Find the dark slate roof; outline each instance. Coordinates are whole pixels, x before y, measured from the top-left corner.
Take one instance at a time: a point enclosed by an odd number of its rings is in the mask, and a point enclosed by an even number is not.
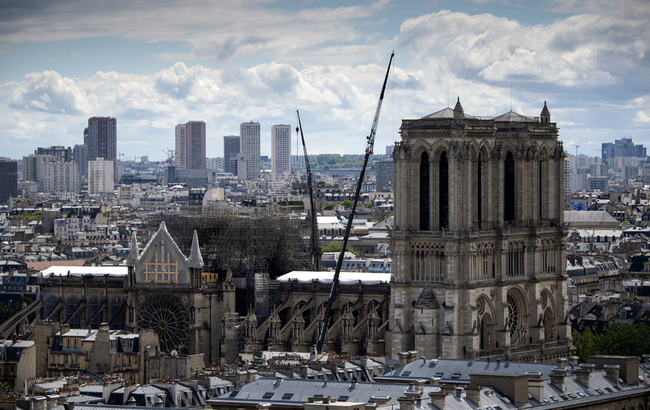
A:
[[[398,405],[397,398],[403,396],[405,391],[410,388],[408,384],[398,383],[351,382],[296,379],[284,379],[278,380],[270,378],[261,378],[207,402],[213,405],[226,402],[233,403],[262,403],[281,404],[285,406],[291,406],[302,407],[302,403],[306,403],[310,397],[331,397],[341,401],[364,403],[370,402],[373,396],[388,396],[392,398],[389,404]],[[423,397],[428,397],[428,391],[438,391],[439,387],[425,386]]]
[[[503,122],[530,122],[534,121],[533,118],[519,114],[511,110],[511,111],[508,112],[494,118],[494,121]]]
[[[462,383],[469,383],[470,379],[470,374],[487,373],[514,374],[524,374],[527,372],[541,372],[543,379],[547,377],[556,364],[544,363],[512,362],[489,360],[473,360],[459,359],[429,358],[422,357],[410,363],[384,375],[385,376],[376,377],[375,380],[428,380],[433,377],[439,377],[441,382]]]

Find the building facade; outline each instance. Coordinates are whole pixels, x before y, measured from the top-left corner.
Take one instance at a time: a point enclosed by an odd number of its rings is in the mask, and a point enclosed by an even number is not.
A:
[[[93,117],[88,119],[88,126],[84,131],[84,145],[86,145],[88,152],[88,160],[91,161],[100,158],[110,161],[117,161],[117,119],[108,117]]]
[[[179,124],[175,126],[175,162],[176,166],[185,169],[186,167],[187,154],[186,153],[187,146],[186,135],[186,124]]]
[[[492,119],[482,119],[466,115],[459,100],[454,109],[447,108],[417,120],[402,120],[401,141],[396,144],[393,155],[395,167],[395,218],[391,241],[393,279],[391,283],[390,334],[386,341],[387,354],[394,358],[402,351],[417,351],[419,356],[456,358],[503,357],[515,360],[548,360],[565,355],[572,349],[570,331],[566,318],[568,300],[566,293],[566,230],[563,226],[563,169],[565,156],[556,125],[545,105],[539,117],[529,117],[511,112]]]
[[[291,172],[291,125],[274,125],[271,130],[272,144],[272,174],[274,177],[292,173]]]
[[[259,178],[260,174],[260,122],[248,122],[240,124],[240,148],[239,152],[245,155],[246,163],[247,165],[246,180],[255,180]]]
[[[232,135],[223,137],[224,143],[224,172],[228,172],[232,173],[236,175],[237,170],[232,168],[231,162],[239,152],[240,146],[240,137]]]
[[[88,191],[90,195],[96,195],[105,192],[113,192],[114,188],[114,168],[113,161],[109,161],[99,157],[97,160],[88,161],[89,170],[88,183]]]
[[[394,188],[394,164],[391,158],[385,158],[380,161],[375,163],[376,171],[376,192],[393,192]]]
[[[7,158],[0,157],[0,204],[4,204],[11,197],[16,199],[17,193],[17,161]]]
[[[74,162],[78,163],[78,169],[82,177],[88,177],[88,151],[87,146],[82,144],[80,146],[79,144],[74,146],[73,153]]]
[[[176,165],[184,169],[206,169],[206,123],[202,121],[190,121],[185,124],[180,124],[176,126],[175,133],[175,157]]]

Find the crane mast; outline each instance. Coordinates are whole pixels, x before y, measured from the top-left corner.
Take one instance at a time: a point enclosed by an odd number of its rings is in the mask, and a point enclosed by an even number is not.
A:
[[[315,271],[321,271],[321,261],[322,251],[320,247],[317,222],[317,216],[315,212],[313,189],[313,181],[305,142],[298,109],[297,112],[299,127],[297,128],[300,132],[304,153],[307,177],[307,185],[309,190],[311,214],[311,239],[312,263],[313,261],[312,270]]]
[[[329,323],[333,302],[336,296],[340,273],[353,221],[361,191],[367,165],[370,157],[373,153],[374,142],[385,91],[392,61],[394,56],[394,52],[392,52],[390,58],[375,114],[367,141],[363,165],[357,185],[352,208],[348,221],[334,275],[330,292],[328,299],[320,333],[318,338],[315,355],[321,351],[324,341],[325,336]]]

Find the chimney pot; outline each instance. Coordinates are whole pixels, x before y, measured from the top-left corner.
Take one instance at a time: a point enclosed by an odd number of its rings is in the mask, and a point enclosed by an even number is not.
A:
[[[612,364],[603,365],[606,372],[606,376],[610,378],[614,383],[618,385],[619,383],[619,377],[620,366],[618,365]]]
[[[560,391],[564,391],[564,381],[567,371],[567,369],[561,368],[553,368],[550,375],[551,381]]]
[[[567,360],[566,358],[559,358],[555,361],[557,362],[557,367],[561,369],[564,369],[566,364]]]

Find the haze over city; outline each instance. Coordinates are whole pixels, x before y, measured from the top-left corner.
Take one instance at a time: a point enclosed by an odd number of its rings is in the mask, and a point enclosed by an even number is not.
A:
[[[607,1],[423,1],[401,2],[382,0],[373,2],[305,1],[131,2],[127,1],[3,2],[0,8],[0,129],[4,157],[21,158],[40,146],[83,144],[83,129],[92,115],[118,118],[118,151],[129,157],[148,155],[153,161],[167,158],[161,149],[174,146],[174,125],[198,119],[207,123],[207,157],[223,156],[222,136],[238,133],[240,122],[260,121],[262,134],[261,154],[270,154],[270,128],[276,124],[297,124],[295,113],[299,108],[310,153],[362,153],[391,49],[397,53],[377,134],[378,148],[399,139],[399,126],[403,118],[418,118],[453,104],[459,96],[467,114],[488,117],[511,111],[536,117],[546,100],[566,148],[579,143],[582,154],[597,155],[602,143],[625,137],[647,144],[650,119],[649,28],[650,4],[645,0]]]

